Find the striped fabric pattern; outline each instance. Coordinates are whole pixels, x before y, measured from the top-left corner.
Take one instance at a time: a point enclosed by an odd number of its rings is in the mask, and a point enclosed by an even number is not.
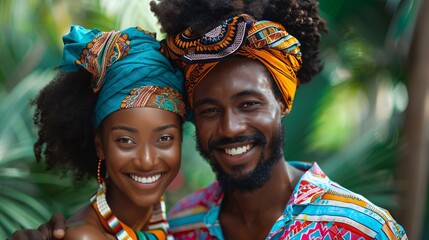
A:
[[[165,203],[163,199],[159,200],[161,201],[153,207],[152,216],[148,225],[149,230],[145,232],[142,232],[131,228],[119,220],[114,214],[110,208],[106,200],[106,187],[104,182],[103,182],[97,192],[97,193],[92,196],[90,200],[93,206],[99,217],[99,218],[105,229],[115,235],[118,240],[140,240],[171,239],[171,236],[167,235],[168,227],[168,223],[166,219],[166,210]]]
[[[378,207],[362,196],[351,191],[330,180],[316,163],[311,164],[300,162],[288,162],[292,165],[306,172],[299,181],[282,214],[272,227],[266,239],[345,239],[349,240],[382,239],[407,239],[404,229],[394,220],[387,210]],[[224,239],[218,219],[223,192],[217,181],[209,186],[192,194],[174,206],[168,215],[170,231],[176,239]]]

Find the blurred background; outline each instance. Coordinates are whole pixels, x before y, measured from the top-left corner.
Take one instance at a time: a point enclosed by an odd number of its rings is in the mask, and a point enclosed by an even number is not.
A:
[[[317,161],[330,178],[348,188],[363,195],[376,204],[388,209],[396,220],[403,225],[410,239],[428,239],[429,233],[428,195],[429,95],[429,18],[421,13],[429,11],[429,2],[421,0],[364,0],[358,1],[320,0],[321,13],[328,23],[329,33],[324,35],[321,53],[325,68],[311,83],[299,87],[293,110],[284,121],[286,132],[286,142],[285,153],[288,160]],[[59,64],[62,48],[61,36],[68,32],[71,23],[102,30],[120,29],[137,25],[157,33],[158,40],[163,38],[156,20],[149,9],[149,0],[73,0],[0,0],[0,240],[10,235],[16,229],[35,228],[56,212],[61,212],[68,216],[84,204],[88,203],[89,197],[97,188],[95,178],[83,183],[75,183],[70,176],[60,177],[60,172],[46,171],[43,163],[37,164],[33,158],[32,145],[36,137],[32,122],[33,109],[29,108],[29,102],[37,93],[55,74],[54,68]],[[168,207],[184,195],[213,181],[214,176],[210,168],[194,149],[194,125],[186,123],[184,129],[183,156],[181,172],[169,188],[166,196]]]

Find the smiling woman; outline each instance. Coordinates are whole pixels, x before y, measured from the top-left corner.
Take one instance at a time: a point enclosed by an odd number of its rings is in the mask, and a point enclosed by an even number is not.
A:
[[[70,33],[63,37],[64,45],[64,52],[58,76],[42,90],[34,102],[36,107],[35,122],[39,129],[39,137],[35,145],[35,153],[38,160],[44,157],[49,168],[72,169],[77,179],[87,176],[97,176],[100,187],[91,199],[90,203],[67,220],[68,229],[64,239],[143,239],[151,238],[167,239],[167,226],[164,203],[162,198],[164,191],[178,173],[180,165],[182,134],[182,124],[185,113],[185,107],[181,97],[183,80],[181,73],[172,67],[164,56],[159,52],[160,46],[153,34],[136,27],[120,31],[102,32],[96,29],[89,30],[79,26],[72,26]]]
[[[106,166],[110,181],[109,193],[112,197],[109,205],[114,205],[119,207],[123,205],[130,206],[135,205],[144,209],[159,201],[168,184],[175,178],[180,166],[181,126],[179,117],[174,113],[163,110],[152,108],[133,108],[115,112],[108,116],[103,122],[99,132],[96,136],[96,148],[100,159],[106,159]],[[145,219],[139,211],[132,211],[135,216],[136,222]],[[124,219],[131,218],[130,214],[123,216]],[[126,191],[126,195],[121,193]]]

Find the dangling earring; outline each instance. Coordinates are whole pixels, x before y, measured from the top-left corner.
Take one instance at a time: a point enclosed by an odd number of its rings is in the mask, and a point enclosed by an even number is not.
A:
[[[103,160],[101,158],[98,160],[97,175],[97,180],[100,185],[104,183],[104,179],[101,176],[101,165]]]

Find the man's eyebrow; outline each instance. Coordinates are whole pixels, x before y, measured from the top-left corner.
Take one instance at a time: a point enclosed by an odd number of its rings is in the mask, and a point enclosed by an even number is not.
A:
[[[237,93],[232,96],[233,98],[237,98],[245,96],[253,95],[260,96],[265,96],[262,92],[254,90],[243,90],[245,91],[241,91]]]
[[[194,107],[196,107],[206,104],[217,104],[219,101],[213,98],[210,98],[209,97],[201,99],[196,102],[195,101]]]
[[[254,96],[265,96],[264,94],[259,91],[253,90],[243,90],[233,95],[232,98],[240,98],[240,97],[253,95]],[[208,97],[198,100],[194,105],[194,107],[197,107],[204,104],[218,104],[219,102],[219,101],[213,98]]]

